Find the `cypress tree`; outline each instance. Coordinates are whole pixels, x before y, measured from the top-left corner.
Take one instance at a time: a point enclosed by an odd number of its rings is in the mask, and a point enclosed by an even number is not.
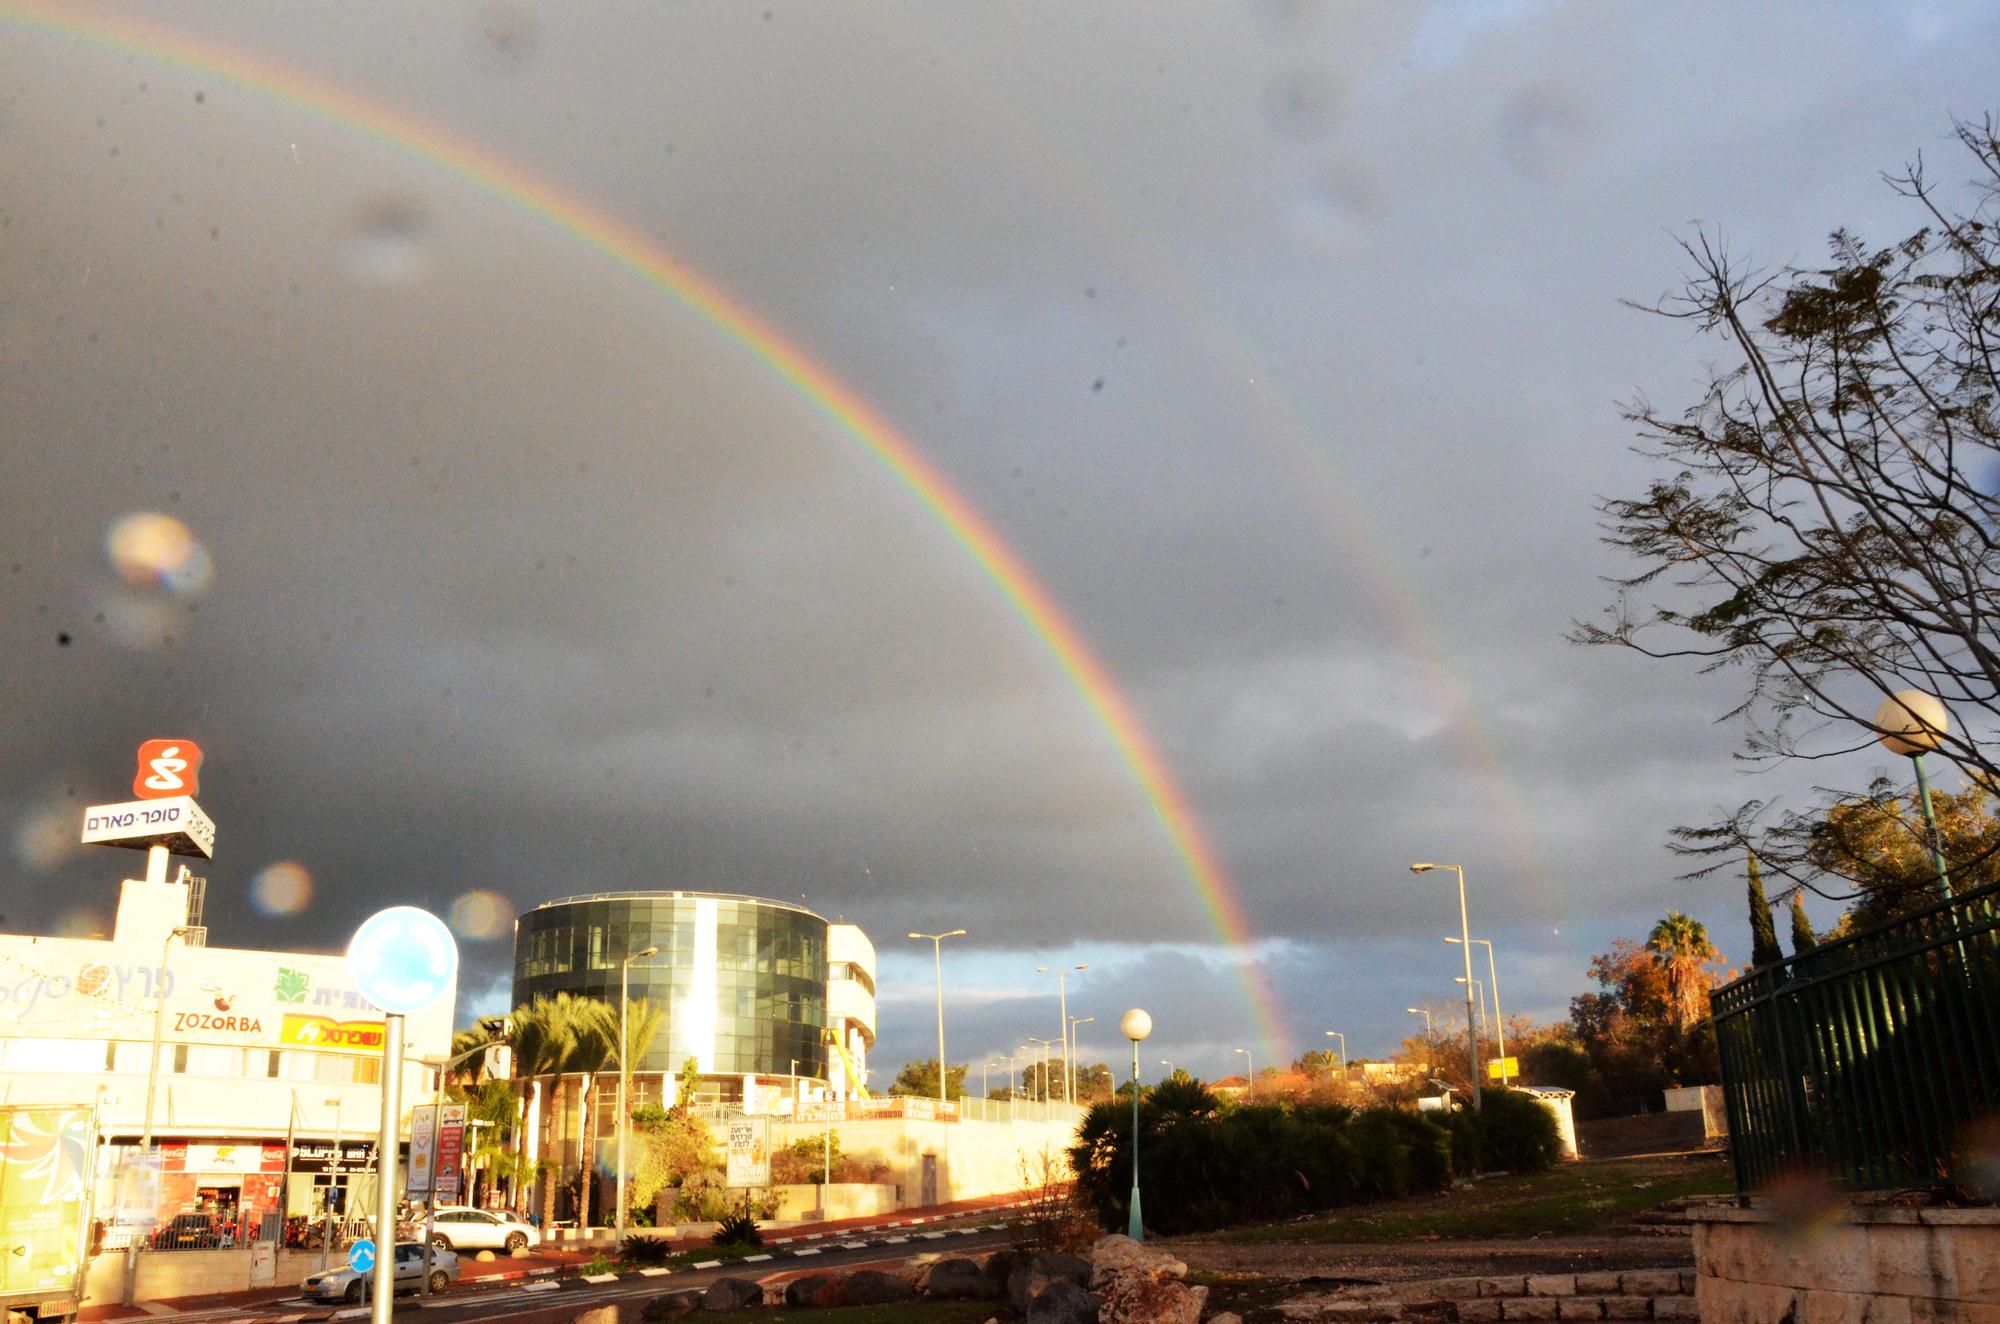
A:
[[[1759,867],[1755,854],[1748,853],[1748,903],[1752,940],[1751,967],[1755,968],[1781,961],[1784,957],[1776,935],[1774,921],[1761,879]]]
[[[1813,950],[1817,946],[1818,942],[1803,906],[1800,896],[1794,892],[1791,905],[1792,942],[1795,956],[1802,956]]]

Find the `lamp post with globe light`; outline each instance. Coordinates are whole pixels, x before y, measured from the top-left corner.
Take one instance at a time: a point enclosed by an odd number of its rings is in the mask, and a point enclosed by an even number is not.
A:
[[[1441,869],[1451,869],[1457,876],[1461,915],[1461,949],[1464,961],[1464,977],[1466,1000],[1466,1016],[1470,1056],[1471,1088],[1474,1111],[1481,1111],[1482,1099],[1479,1066],[1479,1048],[1472,980],[1471,949],[1463,867],[1455,864],[1414,863],[1410,866],[1411,872],[1420,874]]]
[[[1132,1044],[1132,1072],[1133,1114],[1132,1147],[1132,1184],[1129,1202],[1128,1235],[1133,1241],[1143,1241],[1139,1168],[1139,1043],[1151,1034],[1152,1026],[1151,1016],[1141,1009],[1134,1008],[1125,1013],[1120,1022],[1121,1030]]]
[[[1928,844],[1943,899],[1951,899],[1952,893],[1924,765],[1924,754],[1935,750],[1949,729],[1949,716],[1942,702],[1931,694],[1916,690],[1904,690],[1891,695],[1878,709],[1873,724],[1883,748],[1912,760],[1927,832]]]

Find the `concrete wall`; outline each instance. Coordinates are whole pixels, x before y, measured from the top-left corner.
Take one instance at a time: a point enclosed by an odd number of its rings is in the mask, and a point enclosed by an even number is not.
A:
[[[866,1217],[893,1212],[896,1208],[896,1186],[856,1183],[835,1183],[827,1188],[824,1217],[830,1219]],[[773,1218],[778,1221],[802,1221],[821,1217],[818,1185],[779,1185],[770,1191],[778,1203]]]
[[[1702,1114],[1705,1139],[1712,1140],[1728,1136],[1726,1109],[1720,1084],[1669,1088],[1664,1091],[1665,1108],[1667,1112],[1697,1112]]]
[[[247,1290],[252,1286],[252,1249],[240,1247],[231,1249],[140,1253],[136,1299],[141,1302]],[[121,1300],[124,1268],[123,1251],[103,1251],[91,1260],[87,1273],[83,1305],[115,1304]],[[277,1254],[275,1280],[277,1286],[294,1286],[321,1268],[319,1251],[284,1251]],[[335,1268],[344,1263],[344,1252],[335,1252],[328,1265]]]
[[[1697,1270],[1696,1297],[1703,1324],[1993,1324],[2000,1319],[2000,1209],[1841,1208],[1809,1226],[1762,1206],[1691,1209]]]
[[[900,1189],[896,1208],[912,1208],[926,1203],[925,1157],[934,1158],[936,1204],[1017,1191],[1038,1183],[1041,1153],[1045,1150],[1060,1158],[1075,1138],[1075,1121],[949,1122],[887,1119],[836,1123],[842,1154],[887,1163],[892,1171],[884,1182]],[[771,1129],[773,1149],[822,1135],[822,1127],[809,1123],[774,1122]]]

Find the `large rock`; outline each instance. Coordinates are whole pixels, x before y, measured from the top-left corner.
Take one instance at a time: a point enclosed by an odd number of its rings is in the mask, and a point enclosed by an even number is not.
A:
[[[786,1286],[784,1297],[786,1305],[795,1307],[818,1308],[842,1307],[851,1303],[847,1291],[847,1280],[844,1275],[828,1272],[808,1274],[793,1280]]]
[[[1206,1287],[1190,1287],[1171,1278],[1151,1278],[1136,1271],[1114,1277],[1103,1294],[1098,1316],[1099,1324],[1199,1324],[1207,1295]]]
[[[724,1277],[712,1284],[703,1295],[702,1306],[707,1311],[732,1312],[761,1306],[765,1301],[762,1286],[752,1278]]]
[[[980,1266],[972,1260],[960,1257],[947,1257],[931,1264],[919,1275],[918,1286],[921,1294],[929,1298],[944,1299],[979,1299],[983,1293],[983,1277]]]
[[[641,1311],[641,1317],[650,1324],[687,1315],[700,1308],[703,1302],[704,1292],[698,1288],[665,1293],[645,1303]]]
[[[1098,1324],[1099,1299],[1069,1278],[1059,1277],[1050,1280],[1032,1299],[1025,1313],[1028,1324]]]
[[[607,1304],[591,1308],[580,1313],[572,1320],[570,1324],[618,1324],[618,1309],[616,1305]]]
[[[1014,1271],[1023,1265],[1023,1257],[1018,1251],[1011,1249],[1003,1249],[992,1252],[980,1262],[981,1276],[980,1299],[999,1300],[1008,1298],[1010,1278]]]
[[[1183,1279],[1188,1271],[1185,1264],[1166,1252],[1151,1248],[1122,1234],[1109,1234],[1095,1243],[1090,1256],[1091,1271],[1088,1285],[1094,1290],[1102,1291],[1116,1278],[1129,1275],[1155,1281]]]
[[[1030,1262],[1032,1267],[1051,1278],[1066,1278],[1080,1285],[1086,1285],[1089,1279],[1091,1266],[1089,1261],[1075,1255],[1058,1252],[1042,1252],[1034,1255]]]
[[[853,1305],[877,1305],[914,1299],[916,1293],[913,1281],[908,1276],[877,1270],[862,1269],[849,1274],[846,1286],[847,1301]]]
[[[1007,1279],[1006,1297],[1018,1313],[1026,1315],[1032,1302],[1051,1284],[1062,1280],[1083,1288],[1088,1283],[1090,1275],[1090,1264],[1076,1256],[1053,1252],[1043,1252],[1017,1264]]]

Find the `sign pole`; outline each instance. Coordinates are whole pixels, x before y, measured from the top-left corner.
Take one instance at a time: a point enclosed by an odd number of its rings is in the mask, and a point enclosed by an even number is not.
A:
[[[400,1091],[405,1016],[390,1011],[385,1014],[385,1039],[381,1095],[382,1109],[377,1151],[376,1254],[371,1324],[391,1324],[396,1252],[396,1212],[395,1183],[400,1126]]]

